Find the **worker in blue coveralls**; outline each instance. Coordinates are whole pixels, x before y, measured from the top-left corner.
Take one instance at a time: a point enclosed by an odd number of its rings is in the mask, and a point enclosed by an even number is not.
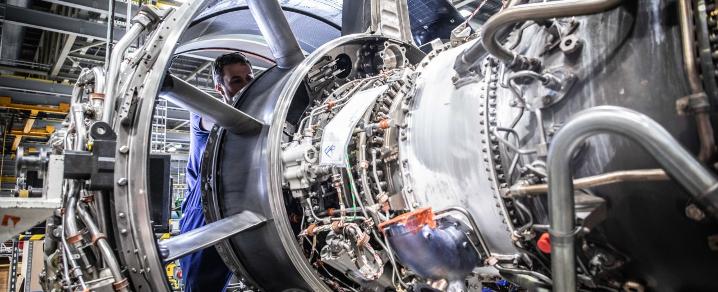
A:
[[[190,144],[186,175],[187,191],[182,207],[183,216],[180,221],[180,233],[187,232],[205,225],[205,220],[202,208],[200,183],[198,179],[200,171],[201,157],[206,145],[209,133],[214,124],[194,113],[190,113]],[[187,255],[180,259],[180,266],[182,270],[185,287],[185,291],[191,292],[202,291],[223,291],[232,275],[213,246],[203,250]],[[236,52],[219,56],[214,63],[212,72],[216,90],[221,96],[224,102],[231,103],[235,95],[248,84],[254,77],[251,64],[243,54]]]

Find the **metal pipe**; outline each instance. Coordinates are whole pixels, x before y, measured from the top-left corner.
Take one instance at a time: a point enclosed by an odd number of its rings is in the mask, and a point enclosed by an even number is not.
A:
[[[700,78],[694,49],[695,45],[695,36],[692,11],[693,9],[691,1],[685,0],[680,0],[678,3],[682,45],[684,69],[692,94],[701,94],[707,100],[703,86]],[[700,143],[699,159],[704,162],[710,162],[713,158],[715,151],[715,145],[713,129],[708,112],[709,106],[707,102],[692,109],[695,115],[697,131]]]
[[[554,18],[587,15],[602,12],[614,8],[620,4],[622,0],[565,0],[561,1],[544,2],[520,5],[510,7],[492,16],[484,25],[481,43],[487,52],[509,64],[513,63],[518,55],[510,50],[504,48],[496,37],[501,28],[514,23],[531,20],[536,21]],[[467,53],[472,53],[477,49],[478,43],[468,50]],[[466,56],[473,56],[474,54]]]
[[[271,51],[279,68],[286,69],[291,68],[304,60],[304,55],[291,29],[279,3],[277,0],[247,0],[247,4],[251,13]]]
[[[93,91],[95,93],[104,93],[105,87],[105,75],[103,69],[100,67],[92,67],[91,71],[93,75],[94,82]]]
[[[76,213],[74,207],[77,201],[79,192],[79,185],[73,181],[68,182],[70,185],[68,194],[69,194],[67,201],[68,201],[67,205],[64,211],[64,220],[65,218],[64,226],[64,230],[66,234],[69,238],[73,238],[78,235],[81,236],[75,217]]]
[[[87,288],[83,279],[83,275],[82,270],[69,246],[69,241],[67,238],[68,235],[74,241],[70,244],[74,245],[80,242],[74,240],[77,236],[81,236],[75,217],[75,210],[74,206],[77,201],[77,196],[79,193],[79,185],[73,181],[69,181],[69,186],[65,189],[68,190],[68,198],[64,207],[65,211],[62,218],[62,224],[63,228],[61,236],[62,245],[65,253],[66,253],[72,267],[73,272],[83,288],[83,289],[87,289]],[[86,257],[80,256],[82,259],[86,260]]]
[[[113,35],[114,29],[114,16],[115,0],[108,0],[109,6],[108,5],[107,26],[106,40],[105,63],[106,68],[110,62],[110,58],[112,50]]]
[[[553,285],[551,278],[548,277],[540,273],[534,271],[521,269],[511,268],[504,267],[497,263],[493,266],[501,272],[507,273],[511,274],[524,275],[530,276],[540,280],[545,283],[549,285]]]
[[[91,69],[84,69],[77,79],[75,87],[82,87],[91,82],[94,82],[93,91],[95,93],[104,93],[104,70],[100,67],[94,67]]]
[[[109,62],[106,70],[105,93],[105,101],[102,116],[102,121],[112,125],[112,120],[115,108],[116,87],[117,87],[120,66],[123,59],[124,53],[134,40],[139,37],[140,33],[144,30],[145,26],[140,22],[135,22],[131,28],[116,45],[109,59]]]
[[[574,192],[570,162],[572,156],[588,137],[602,133],[613,133],[631,138],[652,155],[666,171],[686,189],[702,206],[715,215],[718,208],[718,179],[706,169],[659,124],[643,114],[625,108],[612,106],[599,106],[578,113],[560,129],[553,139],[548,155],[549,205],[551,245],[551,263],[555,291],[574,291],[576,287],[574,239],[575,233],[575,221]]]
[[[84,110],[82,104],[72,104],[72,120],[75,125],[75,140],[73,150],[83,151],[86,137],[87,133],[86,128],[84,124]]]
[[[132,1],[130,0],[126,0],[126,18],[125,16],[126,24],[126,32],[129,32],[131,29],[131,19],[132,19],[131,15],[132,5]]]
[[[63,250],[63,268],[66,275],[65,277],[69,284],[69,273],[67,265],[67,259],[69,259],[74,274],[83,289],[83,291],[87,290],[86,284],[83,278],[83,275],[81,269],[75,260],[75,258],[72,254],[69,248],[66,238],[62,233],[61,238]],[[63,227],[65,227],[64,222],[65,218],[63,216]],[[65,232],[63,228],[63,233]]]
[[[659,181],[668,180],[669,178],[663,169],[646,169],[642,170],[632,170],[618,171],[587,177],[573,180],[574,188],[582,189],[618,183],[622,182],[645,181]],[[532,194],[543,194],[548,192],[548,184],[526,185],[518,184],[510,187],[510,196],[515,197]]]
[[[480,39],[470,47],[457,56],[457,58],[453,67],[459,76],[463,76],[470,75],[471,73],[478,74],[480,72],[472,72],[472,70],[476,70],[476,63],[484,57],[487,53]],[[507,29],[502,29],[497,33],[497,37],[502,39],[508,35],[511,30]],[[513,0],[505,3],[505,8],[514,6],[524,2],[524,0]]]
[[[696,60],[694,49],[695,47],[693,18],[692,17],[692,6],[691,1],[685,0],[678,1],[679,19],[681,34],[683,56],[684,68],[688,81],[690,87],[692,92],[695,93],[704,92],[700,78],[697,74],[698,70],[695,60]]]
[[[93,241],[98,248],[106,265],[110,271],[115,281],[114,285],[118,291],[128,291],[125,278],[122,274],[120,265],[114,255],[112,248],[108,242],[106,236],[101,232],[88,212],[84,209],[88,207],[88,205],[78,201],[76,208],[80,218],[86,226]]]
[[[190,84],[185,81],[170,74],[165,77],[164,82],[160,91],[161,96],[186,109],[197,114],[218,125],[234,133],[239,134],[252,133],[261,129],[263,123],[214,97]]]

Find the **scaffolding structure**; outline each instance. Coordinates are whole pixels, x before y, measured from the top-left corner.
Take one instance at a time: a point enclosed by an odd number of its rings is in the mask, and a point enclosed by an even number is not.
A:
[[[187,163],[186,156],[182,155],[184,159],[180,159],[174,155],[171,161],[172,167],[171,166],[172,171],[171,175],[172,179],[172,193],[173,203],[180,202],[184,199],[187,190],[186,179],[186,167]]]
[[[167,112],[168,114],[167,101],[161,97],[156,100],[152,123],[151,138],[151,147],[150,149],[152,153],[165,153],[167,146]]]

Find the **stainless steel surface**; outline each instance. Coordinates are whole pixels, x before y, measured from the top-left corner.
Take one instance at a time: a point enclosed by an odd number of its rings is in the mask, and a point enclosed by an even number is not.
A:
[[[297,41],[277,0],[248,0],[247,4],[260,30],[271,50],[278,67],[285,69],[290,68],[298,64],[304,59],[304,55]]]
[[[108,0],[107,20],[108,20],[106,25],[107,29],[106,38],[107,41],[105,45],[105,61],[104,63],[107,68],[109,68],[109,64],[111,64],[111,57],[113,45],[113,41],[108,41],[113,39],[115,12],[115,4],[116,0]],[[114,84],[113,82],[108,84]]]
[[[661,181],[670,179],[663,169],[647,169],[645,170],[633,170],[617,171],[573,180],[573,186],[580,189],[600,186],[624,182],[636,182]],[[513,197],[531,194],[544,194],[548,192],[548,184],[539,184],[533,185],[517,184],[510,188],[509,196]]]
[[[141,22],[135,22],[129,32],[113,47],[106,69],[105,94],[104,108],[102,112],[102,121],[112,125],[112,123],[115,111],[115,105],[118,86],[118,79],[120,72],[120,68],[125,52],[129,47],[137,38],[144,29],[145,27]],[[109,1],[114,2],[114,0]]]
[[[148,195],[150,174],[148,172],[150,133],[155,98],[159,92],[168,62],[172,58],[174,49],[182,33],[192,20],[209,1],[193,1],[185,3],[169,14],[147,41],[145,49],[149,56],[127,76],[126,84],[128,92],[137,92],[142,99],[126,98],[120,107],[117,121],[128,116],[129,102],[137,101],[136,116],[128,126],[122,127],[114,123],[117,134],[117,149],[126,149],[125,153],[117,154],[115,165],[115,181],[127,178],[127,185],[116,184],[113,191],[114,199],[114,229],[120,231],[116,238],[119,260],[131,271],[136,270],[128,275],[134,291],[169,291],[163,263],[157,249],[149,214],[149,202]],[[154,79],[158,82],[146,82]]]
[[[588,137],[601,133],[611,133],[625,136],[642,145],[644,149],[652,155],[670,175],[682,185],[701,203],[712,211],[718,210],[718,179],[706,169],[667,132],[661,125],[644,115],[628,109],[610,106],[601,106],[589,109],[577,114],[559,130],[552,141],[547,161],[549,181],[549,204],[551,247],[551,264],[555,291],[574,291],[576,287],[574,238],[575,237],[574,198],[570,162],[572,155]]]
[[[553,18],[587,15],[602,12],[614,8],[620,4],[622,0],[565,0],[558,1],[535,3],[512,6],[493,16],[484,24],[481,42],[486,50],[492,55],[507,63],[513,63],[517,54],[508,49],[504,48],[496,38],[496,34],[499,30],[507,25],[528,20],[537,21]]]
[[[485,160],[480,141],[487,139],[477,128],[486,123],[480,113],[486,106],[486,101],[480,97],[487,93],[485,84],[473,83],[457,88],[453,85],[450,74],[446,74],[446,67],[451,68],[458,55],[472,43],[447,50],[437,56],[423,69],[416,83],[416,91],[409,117],[407,118],[406,139],[399,142],[399,157],[407,165],[405,172],[409,174],[404,180],[404,193],[410,192],[415,201],[410,203],[416,206],[430,206],[438,210],[461,205],[476,219],[476,223],[486,239],[486,244],[493,253],[506,255],[516,253],[515,248],[511,240],[510,224],[497,190],[493,172],[494,166]]]
[[[165,76],[165,81],[160,92],[160,96],[164,97],[179,106],[199,115],[216,124],[234,133],[242,134],[255,132],[262,128],[262,122],[254,118],[227,104],[183,80],[172,75]]]
[[[414,42],[411,31],[411,25],[409,19],[409,12],[407,2],[407,0],[371,0],[371,32],[378,33],[388,37],[402,41],[407,43],[414,44]]]
[[[210,247],[222,240],[262,224],[268,220],[259,215],[250,211],[244,211],[244,212],[227,217],[218,221],[213,222],[193,230],[181,234],[159,242],[159,246],[160,250],[163,254],[163,259],[166,264],[190,253],[206,248]]]

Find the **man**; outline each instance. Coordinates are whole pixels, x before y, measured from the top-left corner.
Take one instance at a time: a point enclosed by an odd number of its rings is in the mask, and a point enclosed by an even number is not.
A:
[[[206,145],[209,133],[214,125],[206,119],[202,119],[198,114],[190,113],[190,145],[186,176],[187,192],[182,207],[183,216],[180,221],[180,232],[184,233],[205,225],[205,220],[202,208],[200,183],[198,179],[200,171],[201,157]],[[182,270],[185,287],[185,291],[189,292],[202,291],[223,291],[232,274],[223,262],[214,247],[206,249],[190,254],[180,259],[180,266]],[[213,77],[216,89],[225,103],[231,103],[235,95],[249,83],[254,77],[251,64],[242,53],[230,53],[218,57],[213,64]]]

